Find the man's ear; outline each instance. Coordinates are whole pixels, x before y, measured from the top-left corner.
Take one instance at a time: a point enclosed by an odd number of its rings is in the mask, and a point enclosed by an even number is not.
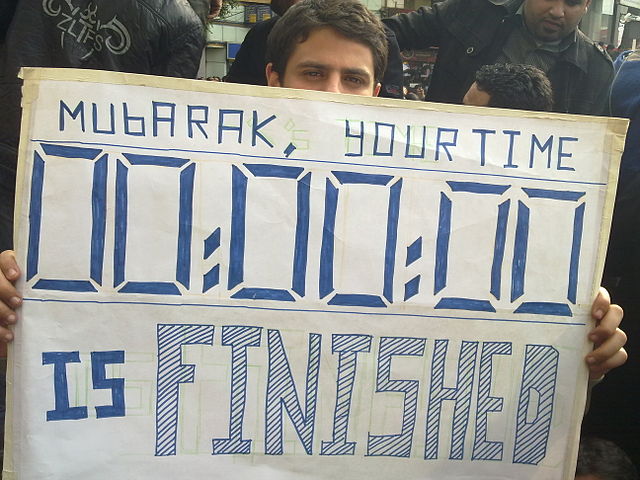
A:
[[[379,83],[378,82],[374,88],[373,93],[373,97],[377,97],[378,96],[381,89],[381,84]]]
[[[280,79],[278,72],[273,70],[273,65],[270,61],[266,66],[265,70],[267,81],[267,85],[273,87],[281,87]]]

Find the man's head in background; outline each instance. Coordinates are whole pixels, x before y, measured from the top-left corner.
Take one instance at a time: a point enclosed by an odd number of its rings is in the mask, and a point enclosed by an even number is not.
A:
[[[555,42],[560,40],[575,31],[580,21],[586,13],[592,0],[525,0],[523,4],[523,13],[525,24],[529,32],[537,39],[543,42]]]
[[[638,473],[634,465],[624,451],[611,441],[595,437],[583,437],[580,441],[576,471],[575,480],[638,480]]]
[[[463,104],[468,105],[483,106],[540,111],[551,111],[553,104],[553,94],[550,82],[546,75],[539,69],[530,65],[514,64],[495,64],[482,66],[476,73],[476,79],[464,97]]]
[[[292,6],[274,27],[268,39],[266,76],[269,86],[315,90],[373,96],[378,94],[387,59],[387,42],[384,28],[378,18],[357,0],[304,0]]]

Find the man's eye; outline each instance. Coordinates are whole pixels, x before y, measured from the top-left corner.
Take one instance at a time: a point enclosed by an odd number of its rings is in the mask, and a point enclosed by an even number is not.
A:
[[[365,83],[363,79],[359,77],[354,76],[350,76],[345,79],[349,82],[352,83],[359,85],[361,85]]]
[[[304,72],[304,75],[310,77],[314,78],[319,77],[321,76],[321,72],[314,70],[312,71],[308,71]]]

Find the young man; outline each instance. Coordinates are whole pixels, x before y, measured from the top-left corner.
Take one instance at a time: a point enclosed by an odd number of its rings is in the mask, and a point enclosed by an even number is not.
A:
[[[262,85],[267,85],[265,74],[267,42],[272,30],[289,8],[299,0],[271,0],[271,8],[277,15],[269,20],[259,23],[248,32],[225,80],[229,82]],[[383,97],[394,98],[402,98],[402,92],[401,88],[403,75],[401,55],[394,34],[389,29],[385,29],[385,40],[387,44],[388,52],[387,65],[381,81],[382,85],[379,95]],[[338,16],[335,12],[327,12],[320,21],[329,22],[333,20],[338,24],[341,17],[349,26],[358,28],[355,19],[361,19],[365,25],[370,25],[375,21],[373,36],[377,34],[378,22],[372,19],[371,13],[360,7],[356,7],[352,12]],[[304,18],[296,18],[300,21],[305,22]]]
[[[387,60],[387,44],[384,28],[380,20],[363,5],[356,1],[326,0],[306,0],[292,6],[272,30],[268,40],[266,73],[268,86],[304,89],[373,96],[378,95]]]
[[[268,47],[267,75],[271,86],[305,89],[370,96],[376,95],[380,87],[380,79],[385,69],[386,42],[383,29],[378,19],[356,0],[304,0],[287,11],[272,33]],[[589,334],[589,338],[595,345],[595,349],[586,357],[591,379],[598,379],[608,371],[624,363],[627,355],[623,347],[627,337],[618,327],[622,319],[622,308],[612,304],[606,290],[602,289],[592,305],[592,315],[598,324]],[[16,309],[23,302],[13,284],[21,275],[13,251],[5,251],[0,254],[0,340],[8,342],[14,338],[9,327],[17,322]]]
[[[463,98],[463,105],[471,105],[537,111],[551,111],[553,106],[553,93],[549,78],[539,69],[530,65],[516,64],[495,64],[482,66],[476,73],[475,80]]]
[[[414,12],[398,15],[384,21],[395,33],[401,49],[440,48],[426,100],[459,104],[474,80],[475,73],[481,66],[497,63],[529,64],[540,68],[550,79],[554,92],[554,111],[578,114],[607,114],[608,94],[613,75],[611,61],[577,26],[589,7],[591,0],[444,0],[428,8],[422,7]]]

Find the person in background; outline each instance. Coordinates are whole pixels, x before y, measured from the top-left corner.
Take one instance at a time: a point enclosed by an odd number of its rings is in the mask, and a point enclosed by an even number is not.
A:
[[[414,89],[414,92],[416,96],[417,96],[419,101],[425,101],[425,91],[422,85],[416,85]]]
[[[514,64],[494,64],[481,67],[476,73],[475,80],[463,98],[463,104],[468,105],[483,106],[538,111],[551,111],[553,106],[553,93],[549,78],[539,69],[530,65]]]
[[[629,334],[629,349],[630,359],[624,367],[613,372],[593,393],[590,410],[583,423],[583,429],[591,434],[611,440],[624,449],[640,470],[640,410],[637,399],[640,395],[640,173],[640,50],[623,52],[614,63],[617,72],[612,86],[610,103],[612,115],[630,119],[620,168],[607,257],[604,270],[603,285],[610,291],[612,296],[627,312],[624,328]]]
[[[418,84],[411,87],[411,86],[407,89],[407,93],[405,95],[405,99],[412,100],[421,101],[425,101],[425,95],[423,87]]]
[[[605,268],[605,277],[613,287],[625,298],[640,305],[640,224],[639,220],[640,208],[640,88],[640,50],[623,52],[617,59],[615,63],[617,73],[611,91],[610,107],[612,115],[630,119],[619,173],[618,190],[611,235],[609,252]]]
[[[592,0],[445,0],[430,7],[421,7],[415,12],[400,14],[383,21],[395,32],[401,50],[440,47],[427,94],[427,101],[460,103],[474,80],[476,71],[482,66],[497,63],[529,64],[540,68],[549,78],[554,90],[554,112],[603,115],[607,112],[609,87],[614,76],[610,59],[586,36],[578,29],[578,24],[587,11]]]
[[[594,437],[581,437],[579,448],[575,480],[638,480],[638,472],[625,452],[614,443],[610,441]]]

